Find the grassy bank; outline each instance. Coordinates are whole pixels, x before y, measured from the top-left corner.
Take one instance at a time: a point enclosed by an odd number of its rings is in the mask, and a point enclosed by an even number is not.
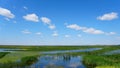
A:
[[[1,58],[8,54],[10,52],[0,52],[0,58]]]
[[[2,63],[2,65],[0,62],[0,68],[27,68],[25,67],[29,68],[30,65],[34,63],[38,60],[37,57],[38,56],[27,56],[22,58],[17,62]]]
[[[14,62],[21,59],[22,58],[28,56],[33,56],[40,55],[40,53],[36,51],[26,51],[22,52],[18,51],[19,52],[13,52],[6,55],[2,58],[0,59],[0,63],[5,63]]]
[[[120,66],[120,54],[115,54],[117,55],[98,55],[100,56],[96,55],[86,55],[83,57],[83,61],[85,65],[89,68],[96,68],[94,67],[99,68],[103,68],[108,67],[119,68]]]

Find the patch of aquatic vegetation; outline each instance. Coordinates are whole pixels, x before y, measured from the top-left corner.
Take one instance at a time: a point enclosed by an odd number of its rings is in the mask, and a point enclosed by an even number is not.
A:
[[[26,56],[28,57],[23,57],[21,60],[21,64],[25,66],[26,65],[30,65],[34,63],[38,60],[37,57],[38,56]]]
[[[117,55],[85,55],[83,58],[83,62],[87,67],[88,68],[104,68],[111,67],[116,68],[120,68],[120,54],[115,54]]]
[[[38,56],[26,56],[28,57],[24,57],[20,59],[20,62],[14,62],[2,63],[0,64],[0,68],[24,68],[28,67],[29,68],[30,65],[34,63],[38,60],[37,57]]]

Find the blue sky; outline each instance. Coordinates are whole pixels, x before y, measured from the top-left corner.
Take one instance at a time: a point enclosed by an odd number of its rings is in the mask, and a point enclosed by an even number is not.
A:
[[[109,45],[116,44],[120,44],[120,26],[120,17],[119,19],[120,14],[120,10],[119,5],[120,1],[118,0],[0,0],[0,45],[93,45],[91,44],[96,45],[96,44],[105,45],[103,44]]]

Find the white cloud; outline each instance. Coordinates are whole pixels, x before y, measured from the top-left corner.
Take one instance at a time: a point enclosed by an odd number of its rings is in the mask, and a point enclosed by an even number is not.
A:
[[[0,15],[4,16],[8,18],[14,18],[16,16],[12,13],[11,12],[11,11],[7,9],[3,8],[0,7]]]
[[[51,29],[55,29],[57,27],[54,25],[49,25],[50,30]]]
[[[100,30],[97,30],[93,28],[88,28],[82,31],[84,32],[92,34],[104,34],[104,32]]]
[[[67,25],[66,27],[71,29],[78,30],[82,30],[84,32],[92,34],[104,34],[104,32],[100,30],[97,30],[93,28],[82,27],[76,24],[70,24],[72,25]]]
[[[65,35],[66,38],[69,38],[71,36],[69,35]]]
[[[52,29],[52,30],[56,28],[57,27],[53,24],[52,24],[50,19],[46,17],[42,17],[40,18],[43,23],[48,25],[48,28]]]
[[[54,31],[53,35],[52,33],[52,36],[57,37],[58,35],[57,31]]]
[[[24,19],[28,21],[37,22],[39,22],[39,19],[37,15],[33,13],[34,14],[28,14],[25,16],[23,16]]]
[[[67,25],[66,27],[71,29],[80,30],[82,28],[76,24],[70,24],[72,25]]]
[[[27,30],[23,30],[22,33],[27,34],[31,34],[31,32],[30,31],[26,29]]]
[[[46,24],[50,25],[51,21],[49,18],[45,17],[41,17],[41,21]]]
[[[66,27],[71,29],[78,30],[84,30],[88,28],[86,27],[82,27],[76,24],[69,24],[71,25],[66,25]]]
[[[36,32],[38,33],[34,33],[37,35],[41,35],[41,32]]]
[[[94,28],[82,27],[76,24],[72,24],[70,25],[66,25],[66,27],[72,29],[76,30],[80,30],[86,33],[93,34],[107,34],[112,35],[117,33],[114,32],[110,32],[108,33],[101,30],[98,30]]]
[[[28,9],[25,5],[23,8],[27,10]]]
[[[118,17],[118,13],[112,12],[110,13],[105,14],[102,16],[98,16],[97,19],[100,20],[111,20],[119,18]]]

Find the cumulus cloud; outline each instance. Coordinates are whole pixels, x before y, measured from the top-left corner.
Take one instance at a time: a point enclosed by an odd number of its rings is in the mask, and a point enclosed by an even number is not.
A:
[[[8,18],[14,18],[16,16],[12,13],[11,12],[11,11],[7,9],[0,7],[0,15],[3,16],[7,17]]]
[[[108,34],[112,35],[116,33],[115,32],[111,32],[107,33],[101,30],[100,30],[93,28],[83,27],[76,24],[69,24],[71,25],[66,25],[67,28],[76,30],[80,30],[86,33],[93,34]]]
[[[103,14],[105,15],[99,16],[96,18],[99,20],[111,20],[119,18],[118,17],[118,13],[114,12],[110,12],[112,13]]]
[[[76,24],[70,24],[72,25],[67,25],[66,27],[71,29],[80,30],[82,28]]]
[[[56,26],[55,25],[51,23],[51,19],[50,19],[46,17],[42,17],[40,18],[43,23],[48,25],[48,28],[52,29],[52,30],[56,28]]]
[[[82,31],[84,32],[92,34],[104,34],[104,32],[100,30],[97,30],[93,28],[88,28]]]
[[[53,35],[52,33],[52,36],[57,37],[58,35],[57,31],[54,31]]]
[[[54,25],[49,25],[50,30],[51,29],[55,29],[57,27]]]
[[[48,18],[46,17],[42,17],[40,18],[42,22],[49,25],[51,22],[52,21]]]
[[[28,14],[25,16],[23,16],[24,19],[28,21],[37,22],[39,22],[39,19],[37,15],[33,13],[34,14]]]
[[[88,28],[86,27],[82,27],[76,24],[69,24],[71,25],[66,25],[66,27],[71,29],[78,30],[84,30]]]
[[[27,34],[31,34],[31,32],[30,31],[26,29],[27,30],[23,30],[22,33]]]

